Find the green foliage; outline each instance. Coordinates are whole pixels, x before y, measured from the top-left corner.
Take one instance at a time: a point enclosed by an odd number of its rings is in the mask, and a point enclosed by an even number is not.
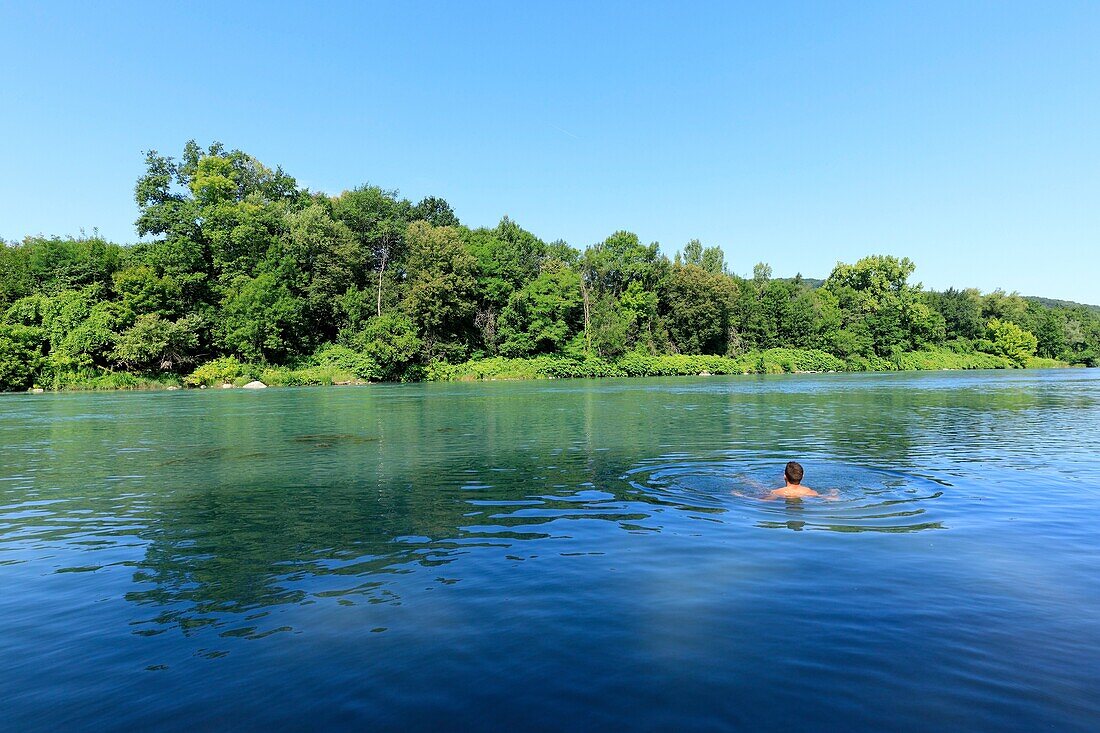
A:
[[[682,254],[678,254],[676,264],[693,265],[711,274],[722,274],[726,272],[724,251],[718,246],[704,247],[699,240],[693,239],[685,245]]]
[[[177,322],[168,321],[155,314],[146,314],[137,317],[133,325],[118,336],[111,355],[114,360],[126,368],[144,371],[151,370],[172,371],[185,364],[189,363],[199,341],[193,319],[184,318]]]
[[[262,273],[256,277],[238,276],[227,289],[221,307],[221,322],[216,328],[221,346],[226,351],[248,361],[281,360],[307,340],[304,317],[305,303],[290,292],[288,288],[271,273]]]
[[[411,211],[410,220],[420,220],[437,227],[457,227],[460,223],[448,202],[440,197],[429,196],[421,200]]]
[[[929,370],[988,369],[1001,369],[1014,367],[1014,363],[1004,357],[981,353],[961,353],[940,349],[904,353],[900,357],[899,368],[906,370]]]
[[[1044,308],[1033,320],[1034,324],[1034,332],[1037,342],[1037,352],[1041,357],[1053,359],[1067,353],[1069,346],[1067,342],[1064,318],[1058,312]]]
[[[19,244],[0,244],[0,307],[36,293],[51,295],[66,289],[78,289],[86,286],[107,284],[123,260],[123,249],[96,236],[91,238],[29,237]]]
[[[357,380],[361,379],[366,380],[383,378],[383,373],[379,364],[367,354],[342,345],[334,344],[329,344],[318,350],[311,359],[317,367],[328,367],[346,374]],[[273,383],[263,380],[269,384]]]
[[[410,225],[407,232],[409,252],[407,266],[407,285],[402,307],[424,335],[428,359],[438,354],[440,343],[454,338],[471,325],[475,308],[476,280],[476,261],[467,249],[457,230],[452,227],[435,227],[419,220]]]
[[[839,263],[822,286],[836,296],[838,304],[844,314],[844,326],[855,332],[861,330],[869,335],[874,354],[880,356],[889,356],[897,352],[942,342],[944,335],[943,317],[921,302],[921,285],[909,285],[908,278],[916,267],[908,258],[877,255],[861,259],[853,265]]]
[[[483,299],[488,303],[499,308],[505,306],[513,293],[538,276],[547,250],[543,242],[505,216],[495,229],[479,229],[465,233],[469,252],[476,258],[479,274],[479,284]]]
[[[928,293],[928,304],[943,316],[946,332],[954,334],[958,338],[973,339],[982,338],[986,329],[986,321],[982,313],[982,298],[976,290],[958,290],[951,288],[941,293]]]
[[[655,289],[668,266],[667,259],[660,256],[657,243],[642,245],[637,235],[629,232],[619,231],[585,251],[581,265],[582,275],[588,287],[598,295],[609,293],[617,295],[623,292],[631,282],[637,281],[646,289]]]
[[[775,349],[745,354],[737,358],[699,355],[652,355],[633,352],[616,359],[588,358],[572,358],[553,355],[511,359],[500,357],[472,361],[455,365],[437,363],[430,365],[426,378],[440,381],[464,381],[506,379],[621,377],[753,374],[773,374],[816,371],[820,372],[845,370],[844,362],[826,353],[815,350]]]
[[[693,264],[672,267],[660,293],[664,308],[664,317],[670,337],[678,352],[692,354],[722,354],[727,351],[734,303],[737,296],[737,287],[734,281],[723,275],[708,272],[701,267]]]
[[[360,292],[358,319],[352,321],[352,327],[356,328],[370,315],[381,315],[384,307],[392,306],[396,301],[395,291],[399,282],[400,265],[406,254],[405,234],[409,221],[415,218],[410,202],[397,198],[396,192],[385,191],[377,186],[364,186],[344,193],[330,201],[334,217],[346,226],[359,245],[359,252],[354,262],[369,265],[369,274],[365,266],[357,270],[353,267],[352,274],[356,278],[355,286],[347,292]],[[368,301],[366,292],[370,292],[368,313],[364,307]],[[346,311],[348,302],[341,305]]]
[[[114,289],[125,308],[136,314],[151,314],[167,318],[173,318],[179,313],[178,308],[183,296],[183,290],[177,279],[169,275],[159,276],[150,265],[141,264],[128,267],[115,273],[114,278]]]
[[[56,372],[49,375],[49,380],[43,383],[44,387],[58,391],[101,391],[124,390],[158,390],[180,386],[180,380],[173,374],[139,374],[90,368],[71,371]]]
[[[500,316],[500,353],[506,356],[525,356],[537,353],[552,353],[562,350],[578,326],[582,311],[582,295],[579,275],[574,271],[561,267],[540,275],[512,295]]]
[[[396,313],[390,313],[370,319],[362,332],[355,340],[355,344],[373,366],[369,372],[356,371],[359,376],[383,380],[396,380],[402,378],[408,368],[414,361],[422,348],[422,342],[416,331],[415,325],[409,317]]]
[[[42,325],[42,308],[49,300],[43,295],[36,294],[21,298],[12,303],[4,313],[2,321],[6,323],[30,326]]]
[[[54,372],[60,372],[110,366],[110,356],[118,336],[117,332],[129,322],[130,315],[118,301],[100,300],[101,292],[99,286],[91,286],[78,291],[64,291],[45,302],[42,313],[42,323],[50,344],[50,352],[47,359],[47,366]]]
[[[993,346],[993,352],[1009,359],[1017,366],[1022,367],[1026,366],[1029,359],[1035,355],[1038,344],[1035,336],[1014,323],[993,318],[988,323],[989,338]]]
[[[33,327],[0,323],[0,391],[9,391],[26,389],[31,386],[41,362],[43,337],[41,329]]]
[[[633,323],[633,314],[623,307],[619,299],[610,293],[606,293],[592,304],[590,310],[589,334],[590,354],[603,358],[613,358],[625,352],[629,345],[629,336]]]
[[[303,316],[321,329],[320,338],[332,339],[338,331],[339,298],[356,285],[356,273],[364,269],[370,261],[370,253],[366,252],[347,225],[332,218],[326,207],[317,202],[300,211],[287,214],[285,218],[286,232],[282,238],[282,248],[279,259],[280,275],[292,288],[297,297],[304,300]]]
[[[230,383],[234,380],[244,375],[246,367],[234,357],[223,357],[204,363],[183,379],[186,385],[195,387],[219,385],[223,383]]]
[[[1029,357],[1023,367],[1030,369],[1055,368],[1061,368],[1069,366],[1067,362],[1056,359],[1041,357]]]
[[[1027,301],[1016,293],[1006,294],[1003,290],[998,289],[981,297],[982,316],[985,321],[995,319],[1001,321],[1007,321],[1018,324],[1026,323],[1028,307]]]
[[[204,148],[191,141],[176,159],[151,150],[135,187],[140,243],[124,247],[94,237],[29,237],[18,243],[0,243],[0,389],[22,389],[35,382],[55,388],[137,387],[168,383],[197,364],[188,384],[243,383],[254,378],[282,385],[430,378],[587,377],[638,375],[776,373],[811,371],[978,368],[1100,364],[1100,308],[994,292],[953,289],[934,294],[909,281],[915,267],[910,260],[878,255],[836,266],[826,282],[774,276],[770,266],[759,262],[748,279],[729,274],[723,249],[692,240],[670,261],[656,245],[622,230],[580,251],[562,241],[547,243],[506,216],[493,228],[463,228],[447,201],[430,195],[414,205],[394,192],[366,184],[333,196],[306,191],[284,172],[216,142]]]
[[[335,384],[359,383],[360,377],[355,372],[330,364],[320,364],[300,368],[278,367],[267,367],[259,372],[259,380],[265,384],[274,387],[307,386],[315,385],[328,386]],[[235,386],[242,386],[250,379],[244,378],[237,378]]]

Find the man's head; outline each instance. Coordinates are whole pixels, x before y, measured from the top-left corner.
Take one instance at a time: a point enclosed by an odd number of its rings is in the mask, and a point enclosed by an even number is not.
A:
[[[788,482],[796,485],[800,483],[804,475],[804,469],[799,463],[792,461],[786,464],[784,472],[785,477]]]

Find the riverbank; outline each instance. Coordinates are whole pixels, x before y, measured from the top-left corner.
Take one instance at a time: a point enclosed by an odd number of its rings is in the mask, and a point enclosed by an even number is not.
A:
[[[1069,367],[1068,363],[1050,359],[1031,358],[1023,366],[1005,357],[982,353],[960,354],[948,351],[922,351],[901,353],[894,359],[857,357],[848,361],[818,350],[773,349],[732,357],[689,355],[665,355],[657,356],[630,354],[615,360],[592,359],[580,360],[551,356],[522,359],[490,358],[452,365],[440,364],[429,368],[427,378],[432,381],[471,381],[501,379],[578,378],[816,373],[1039,368]]]
[[[699,355],[660,355],[628,354],[613,360],[597,358],[579,359],[555,355],[520,358],[491,357],[454,364],[441,363],[407,370],[405,381],[479,381],[578,378],[616,378],[631,377],[919,371],[1034,368],[1062,368],[1072,366],[1064,361],[1032,357],[1022,365],[1003,356],[979,352],[962,354],[946,350],[904,352],[891,359],[876,357],[856,357],[845,360],[822,350],[777,349],[750,352],[734,357]],[[270,387],[361,385],[380,381],[374,369],[344,359],[291,367],[243,363],[231,357],[209,361],[188,374],[135,374],[124,372],[78,373],[58,375],[53,382],[34,386],[45,391],[165,390],[187,388],[241,387],[257,379]]]

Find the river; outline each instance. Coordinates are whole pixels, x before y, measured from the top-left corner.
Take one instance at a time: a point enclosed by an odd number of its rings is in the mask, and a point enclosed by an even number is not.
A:
[[[1097,730],[1100,726],[1100,532],[1100,370],[808,375],[393,385],[329,388],[1,396],[0,401],[0,695],[3,730],[673,730]],[[836,500],[760,501],[792,458],[806,466],[805,484],[838,493]]]

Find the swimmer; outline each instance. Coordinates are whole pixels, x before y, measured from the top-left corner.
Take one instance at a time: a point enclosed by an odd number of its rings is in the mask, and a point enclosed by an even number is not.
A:
[[[807,497],[822,497],[820,493],[811,488],[801,484],[804,473],[804,469],[799,463],[792,461],[786,464],[784,471],[785,487],[774,489],[759,499],[766,501],[772,501],[778,499],[796,500]],[[839,496],[839,491],[834,489],[822,498],[828,501],[836,500]],[[757,482],[745,476],[745,481],[757,488],[766,489]],[[738,491],[732,493],[737,496],[746,497],[746,495]]]
[[[787,463],[784,470],[785,486],[771,491],[766,499],[771,500],[776,498],[791,499],[820,496],[819,492],[801,484],[804,474],[804,469],[799,463],[792,461]]]
[[[771,491],[763,500],[773,500],[778,498],[789,499],[800,499],[806,497],[820,497],[821,493],[801,484],[804,473],[804,469],[799,463],[792,461],[787,463],[784,470],[785,486]],[[824,498],[828,501],[836,500],[839,496],[839,490],[833,489]]]

